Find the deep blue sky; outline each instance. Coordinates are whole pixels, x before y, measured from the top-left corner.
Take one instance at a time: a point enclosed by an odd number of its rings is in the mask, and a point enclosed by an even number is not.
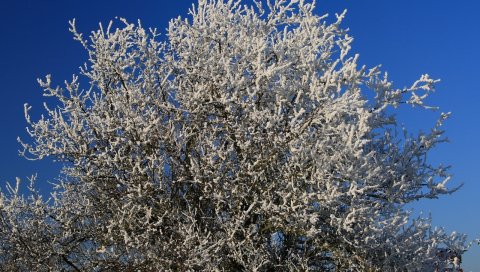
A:
[[[348,8],[347,18],[342,26],[348,27],[355,40],[352,51],[360,54],[360,62],[370,67],[380,63],[399,88],[409,85],[424,72],[442,80],[429,102],[441,107],[441,111],[452,111],[453,115],[445,127],[451,143],[439,147],[430,157],[433,162],[451,164],[454,175],[453,184],[464,183],[464,187],[455,194],[436,200],[423,201],[414,205],[415,211],[424,210],[427,214],[431,211],[435,225],[445,226],[447,230],[467,233],[473,239],[480,236],[480,183],[478,179],[480,148],[480,83],[480,1],[468,0],[447,1],[429,0],[368,0],[364,1],[342,0],[318,0],[318,12],[333,14]],[[85,53],[79,44],[73,40],[68,30],[68,20],[76,17],[78,30],[85,33],[95,30],[100,22],[106,23],[117,15],[132,21],[140,18],[144,26],[165,30],[170,18],[185,14],[193,0],[171,1],[137,0],[96,1],[11,0],[0,3],[0,86],[1,90],[0,109],[0,184],[38,172],[40,181],[54,177],[57,169],[50,161],[30,162],[18,157],[17,136],[25,137],[25,122],[23,116],[23,103],[33,104],[33,116],[41,114],[41,105],[44,100],[35,79],[52,73],[54,82],[59,84],[69,78],[86,59]],[[431,127],[439,112],[433,114],[418,110],[402,110],[398,118],[413,132]],[[480,271],[480,250],[477,246],[464,256],[465,271]]]

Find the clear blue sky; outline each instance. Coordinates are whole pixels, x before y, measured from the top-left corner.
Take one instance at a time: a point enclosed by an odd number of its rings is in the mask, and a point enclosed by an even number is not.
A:
[[[333,14],[348,8],[347,18],[342,26],[348,27],[355,40],[352,51],[360,54],[360,62],[370,67],[380,63],[399,88],[408,85],[425,72],[442,80],[430,102],[441,107],[441,111],[452,111],[453,115],[445,127],[451,143],[439,147],[430,157],[433,162],[451,164],[454,175],[453,184],[465,183],[464,187],[455,194],[436,200],[424,201],[414,204],[415,211],[423,210],[432,213],[434,224],[445,226],[447,230],[467,233],[470,239],[480,237],[480,184],[477,172],[480,168],[480,15],[480,1],[468,0],[447,1],[429,0],[368,0],[364,1],[342,0],[318,0],[318,12]],[[22,105],[26,102],[33,105],[33,116],[39,116],[43,99],[35,79],[52,73],[54,82],[59,84],[69,78],[86,59],[85,53],[79,44],[73,40],[68,30],[68,20],[76,17],[79,30],[86,33],[96,29],[99,22],[107,22],[116,16],[124,17],[131,21],[140,18],[144,26],[165,29],[170,18],[185,14],[193,0],[173,1],[137,0],[96,1],[10,0],[0,4],[0,86],[1,90],[0,107],[0,184],[14,180],[16,176],[24,177],[37,172],[42,182],[55,176],[58,168],[49,161],[37,162],[26,161],[18,156],[17,136],[26,137]],[[402,110],[398,118],[414,132],[422,128],[429,129],[439,112],[433,114],[418,110]],[[480,250],[478,245],[464,256],[465,271],[480,271]]]

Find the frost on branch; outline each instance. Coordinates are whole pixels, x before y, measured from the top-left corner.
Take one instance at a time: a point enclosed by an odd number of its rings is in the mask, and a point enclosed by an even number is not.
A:
[[[345,13],[337,15],[333,23],[327,23],[328,17],[314,14],[315,2],[299,0],[256,1],[253,7],[237,1],[203,0],[191,8],[189,17],[172,20],[163,43],[156,31],[119,19],[92,33],[88,39],[78,32],[72,20],[70,31],[88,52],[88,61],[64,88],[52,86],[51,76],[39,81],[45,95],[58,99],[55,106],[45,105],[45,114],[35,122],[29,115],[30,106],[24,105],[30,140],[20,140],[23,156],[32,160],[51,156],[65,165],[49,200],[44,200],[33,188],[30,197],[23,197],[13,186],[0,196],[0,266],[6,271],[195,271],[430,271],[456,266],[466,248],[463,234],[447,234],[441,229],[432,227],[428,218],[412,219],[404,204],[423,198],[433,198],[455,191],[446,184],[450,178],[447,167],[430,165],[426,158],[430,150],[445,139],[440,125],[449,114],[443,114],[431,132],[412,137],[398,133],[393,112],[403,104],[428,108],[424,103],[437,81],[425,75],[408,88],[396,89],[379,68],[357,67],[358,55],[350,54],[352,39],[340,26]]]

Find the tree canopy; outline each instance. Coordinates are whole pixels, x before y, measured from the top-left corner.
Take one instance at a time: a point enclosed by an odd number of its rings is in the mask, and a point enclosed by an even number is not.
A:
[[[396,89],[379,67],[358,67],[358,55],[350,53],[353,39],[341,25],[345,12],[333,19],[315,14],[315,2],[298,0],[255,1],[252,6],[239,1],[201,0],[190,11],[190,17],[173,19],[164,38],[157,31],[119,19],[85,37],[77,31],[74,20],[70,22],[71,31],[88,53],[88,61],[65,87],[53,86],[50,75],[39,81],[45,95],[56,98],[56,105],[45,105],[46,115],[35,121],[29,115],[30,106],[24,105],[30,140],[20,140],[25,159],[41,159],[49,156],[65,164],[48,200],[35,190],[35,177],[31,177],[30,196],[21,195],[18,182],[0,195],[0,268],[10,271],[325,271],[433,271],[450,267],[459,268],[462,253],[466,250],[464,235],[432,227],[429,218],[412,218],[405,205],[419,199],[433,198],[456,191],[446,186],[450,178],[448,167],[431,165],[427,159],[430,150],[445,140],[441,126],[449,114],[441,113],[437,123],[429,132],[412,135],[396,124],[396,108],[409,106],[431,109],[424,101],[438,82],[424,74],[408,88]]]

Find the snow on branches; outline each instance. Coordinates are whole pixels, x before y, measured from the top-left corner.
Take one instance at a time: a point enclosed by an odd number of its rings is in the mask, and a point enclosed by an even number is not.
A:
[[[426,158],[427,153],[444,139],[441,124],[448,115],[444,113],[431,132],[417,137],[398,136],[393,113],[402,103],[428,108],[424,103],[437,81],[425,74],[409,88],[396,89],[379,68],[357,67],[358,55],[350,54],[352,39],[340,25],[345,14],[337,15],[333,23],[327,23],[327,17],[315,15],[315,2],[298,0],[255,1],[252,7],[239,1],[203,0],[191,8],[190,17],[171,20],[164,42],[156,31],[119,19],[92,33],[88,39],[78,32],[72,20],[70,31],[88,52],[89,60],[65,87],[53,87],[49,76],[39,82],[46,96],[56,97],[56,106],[45,105],[46,114],[34,122],[29,114],[30,106],[24,106],[30,140],[21,142],[23,156],[32,160],[50,156],[64,163],[62,174],[49,200],[44,200],[31,185],[32,196],[22,197],[17,187],[10,187],[0,198],[0,268],[11,271],[65,270],[70,271],[299,271],[431,271],[456,265],[465,249],[465,236],[455,233],[450,235],[438,228],[432,228],[429,219],[412,219],[404,204],[423,198],[433,198],[453,192],[446,184],[450,177],[446,167],[430,165]]]

